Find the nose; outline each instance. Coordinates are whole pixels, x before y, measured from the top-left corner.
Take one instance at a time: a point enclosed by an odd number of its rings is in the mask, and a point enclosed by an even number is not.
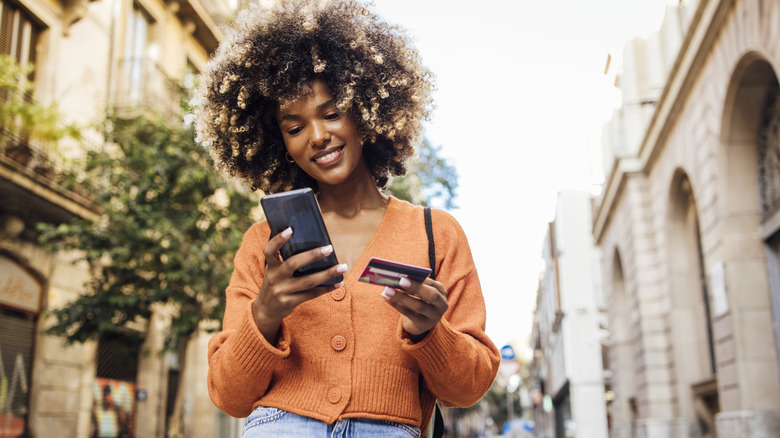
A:
[[[324,146],[331,139],[331,135],[324,123],[321,121],[314,121],[312,125],[310,141],[312,146],[319,147]]]

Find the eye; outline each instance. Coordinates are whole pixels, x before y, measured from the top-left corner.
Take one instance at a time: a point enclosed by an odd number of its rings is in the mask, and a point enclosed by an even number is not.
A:
[[[340,115],[340,113],[336,112],[332,112],[334,113],[329,113],[324,116],[324,119],[329,120],[335,120],[339,119]]]
[[[299,133],[303,128],[298,126],[296,127],[294,127],[287,130],[288,135],[295,135]]]

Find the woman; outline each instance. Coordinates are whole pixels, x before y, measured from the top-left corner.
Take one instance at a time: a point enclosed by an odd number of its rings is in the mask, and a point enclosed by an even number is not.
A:
[[[210,148],[217,167],[267,193],[310,186],[316,193],[333,244],[282,260],[278,251],[296,230],[288,229],[272,237],[266,221],[252,226],[246,233],[235,259],[234,273],[228,288],[223,330],[210,340],[208,386],[213,403],[232,416],[248,417],[243,436],[334,436],[350,433],[360,436],[417,436],[427,428],[436,398],[448,406],[468,406],[479,400],[493,382],[501,358],[484,331],[486,308],[466,237],[457,222],[444,211],[432,211],[436,278],[419,283],[407,280],[396,290],[356,281],[372,256],[420,266],[428,266],[428,242],[422,209],[381,193],[391,176],[405,174],[405,160],[412,155],[431,104],[431,75],[421,64],[416,51],[398,28],[386,24],[357,2],[289,0],[266,7],[257,6],[242,17],[208,65],[195,98],[198,139]],[[296,269],[335,251],[341,264],[301,278],[291,275]],[[333,286],[317,286],[342,273],[345,281]]]

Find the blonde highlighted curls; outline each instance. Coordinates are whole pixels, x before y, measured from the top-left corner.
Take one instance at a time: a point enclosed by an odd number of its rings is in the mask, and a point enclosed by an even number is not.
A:
[[[198,142],[209,148],[217,167],[267,193],[309,186],[316,190],[316,181],[285,159],[286,149],[275,117],[276,111],[309,92],[313,79],[322,79],[328,86],[338,108],[351,113],[358,125],[364,141],[363,154],[377,186],[385,187],[390,176],[406,174],[405,160],[414,154],[414,145],[421,139],[421,122],[429,117],[433,84],[432,75],[421,63],[419,55],[401,29],[381,20],[359,2],[350,0],[281,0],[269,5],[260,2],[242,14],[203,72],[200,85],[193,98]]]

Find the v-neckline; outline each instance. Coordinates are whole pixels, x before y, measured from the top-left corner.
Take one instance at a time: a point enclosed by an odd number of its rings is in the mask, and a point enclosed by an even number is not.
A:
[[[349,266],[348,271],[345,277],[345,283],[357,281],[362,273],[363,267],[367,265],[370,260],[370,256],[373,252],[372,250],[382,234],[383,228],[387,227],[388,217],[394,208],[397,201],[393,196],[389,196],[386,208],[379,225],[369,242],[357,260],[354,266]],[[357,267],[362,267],[359,269],[354,269]]]

